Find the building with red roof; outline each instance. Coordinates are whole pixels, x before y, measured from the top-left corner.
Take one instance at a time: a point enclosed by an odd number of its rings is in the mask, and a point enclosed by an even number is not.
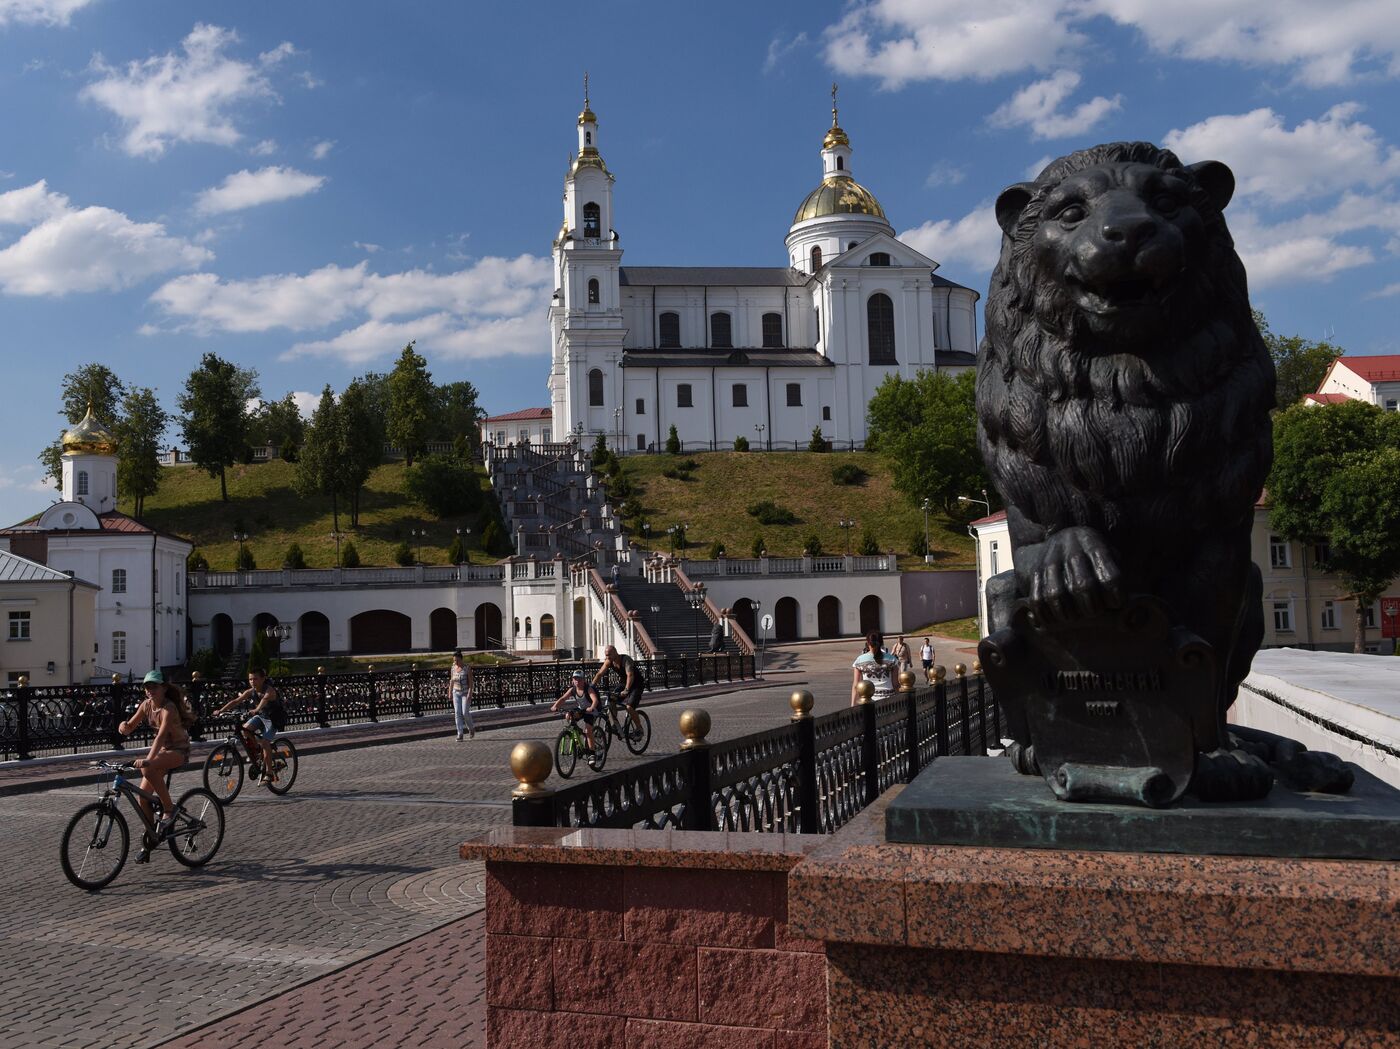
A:
[[[1390,411],[1400,410],[1400,354],[1363,356],[1343,356],[1334,361],[1315,393],[1305,396],[1304,403],[1315,405],[1331,403],[1349,399],[1371,403]]]

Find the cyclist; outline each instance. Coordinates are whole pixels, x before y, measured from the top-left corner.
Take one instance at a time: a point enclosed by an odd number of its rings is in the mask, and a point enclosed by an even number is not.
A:
[[[588,748],[592,750],[594,746],[593,735],[593,725],[600,709],[601,701],[600,693],[582,670],[573,672],[569,687],[550,708],[551,712],[557,712],[566,703],[571,702],[571,706],[565,716],[571,718],[577,717],[583,721],[585,736]]]
[[[157,827],[159,834],[167,832],[174,817],[174,807],[166,783],[167,775],[185,764],[189,758],[191,745],[188,730],[196,720],[193,710],[179,688],[165,682],[162,670],[152,670],[146,674],[143,683],[146,698],[139,704],[132,716],[118,726],[118,732],[124,736],[131,734],[144,723],[152,728],[154,736],[146,758],[135,760],[134,765],[142,774],[141,790],[155,794],[159,799],[164,815]],[[144,797],[138,800],[147,817],[154,819],[150,804]],[[137,862],[146,862],[139,854]]]
[[[241,727],[241,734],[250,759],[256,760],[254,746],[262,755],[262,774],[260,782],[266,784],[278,780],[273,766],[272,745],[278,731],[286,725],[285,708],[275,688],[270,685],[265,668],[252,666],[248,673],[249,687],[213,713],[217,716],[245,703],[256,702],[248,718]]]
[[[623,681],[618,698],[628,710],[630,721],[639,731],[642,726],[637,714],[646,682],[635,660],[629,655],[620,655],[614,645],[606,646],[603,662],[593,679],[592,684],[596,686],[605,674],[610,670],[616,671]]]

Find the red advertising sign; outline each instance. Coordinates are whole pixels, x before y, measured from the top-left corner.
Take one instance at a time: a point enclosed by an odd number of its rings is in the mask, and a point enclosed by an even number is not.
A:
[[[1392,597],[1382,598],[1381,605],[1381,636],[1385,638],[1395,638],[1400,637],[1400,598]]]

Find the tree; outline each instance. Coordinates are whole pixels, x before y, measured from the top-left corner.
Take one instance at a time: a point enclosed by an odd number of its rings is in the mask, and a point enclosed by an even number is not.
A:
[[[146,387],[129,387],[125,393],[120,420],[113,429],[119,441],[118,484],[120,494],[132,501],[134,516],[139,517],[144,513],[144,499],[157,491],[161,480],[160,445],[171,418],[157,401],[154,391]]]
[[[669,454],[676,455],[680,454],[682,447],[676,426],[673,423],[669,428],[665,444],[665,451]]]
[[[946,508],[953,507],[957,496],[989,486],[976,445],[975,376],[970,370],[954,377],[947,373],[920,370],[911,381],[891,374],[877,389],[868,406],[869,432],[868,445],[877,451],[890,468],[894,487],[916,507],[926,498]]]
[[[448,456],[429,455],[407,470],[406,487],[408,495],[440,518],[464,515],[476,509],[480,505],[481,495],[476,476],[469,467]]]
[[[1299,402],[1307,394],[1316,391],[1333,362],[1342,355],[1341,349],[1327,341],[1312,342],[1297,336],[1282,336],[1272,332],[1262,314],[1254,310],[1254,319],[1273,360],[1276,372],[1276,403],[1278,408],[1283,409]]]
[[[121,402],[126,393],[126,386],[109,367],[99,363],[89,363],[64,376],[61,385],[62,408],[59,413],[70,427],[79,423],[90,408],[98,420],[114,430],[121,420]],[[40,452],[38,459],[57,485],[62,481],[62,451],[61,440],[56,440]]]
[[[858,546],[858,553],[862,555],[869,556],[878,555],[880,551],[877,538],[868,526],[863,532],[861,539]]]
[[[757,534],[754,538],[751,549],[752,556],[755,558],[760,558],[766,555],[767,551],[766,544],[761,534]]]
[[[299,494],[306,496],[321,494],[330,495],[333,509],[333,530],[339,532],[339,501],[345,485],[343,463],[341,456],[341,436],[339,415],[331,387],[328,383],[324,388],[310,425],[306,430],[296,469],[295,483]]]
[[[256,569],[256,561],[251,548],[246,545],[240,545],[239,551],[236,556],[235,565],[236,570],[241,571],[252,571]]]
[[[290,569],[305,569],[307,566],[304,554],[299,544],[293,541],[288,547],[283,559],[283,567]]]
[[[479,420],[482,414],[478,402],[479,392],[470,381],[460,380],[436,387],[437,417],[436,435],[438,439],[455,443],[460,438],[466,438],[466,445],[472,449],[479,444]]]
[[[376,390],[372,383],[359,379],[351,382],[342,395],[339,404],[338,429],[339,436],[338,453],[341,457],[343,493],[348,497],[352,528],[359,527],[360,499],[365,485],[374,469],[382,462],[385,437],[382,420],[376,405]]]
[[[356,568],[360,567],[361,561],[358,551],[353,542],[346,542],[341,553],[341,567],[346,568]]]
[[[220,478],[221,500],[227,501],[226,468],[246,456],[248,448],[249,422],[248,403],[259,395],[255,371],[238,367],[212,353],[205,353],[197,369],[190,374],[176,403],[184,416],[181,421],[182,433],[192,461],[211,476]]]
[[[1400,574],[1400,438],[1400,416],[1364,402],[1349,401],[1319,406],[1294,405],[1274,417],[1274,461],[1267,487],[1272,528],[1284,537],[1306,543],[1327,543],[1326,569],[1335,573],[1356,604],[1355,652],[1365,651],[1364,612]]]
[[[415,458],[433,434],[438,401],[425,358],[415,352],[414,343],[410,342],[404,349],[388,379],[389,400],[386,421],[386,433],[389,441],[403,451],[407,467],[412,467]]]
[[[305,437],[306,426],[293,394],[289,392],[280,400],[262,403],[250,419],[250,438],[253,444],[262,444],[278,449],[280,457],[290,462],[296,462]]]
[[[749,449],[749,443],[747,438],[741,435],[735,438],[733,447],[735,452],[747,452]]]
[[[401,566],[412,566],[415,562],[413,551],[406,540],[400,542],[394,549],[394,558],[396,563]]]
[[[450,564],[458,565],[469,561],[468,549],[459,532],[454,537],[448,549],[448,560]]]
[[[498,521],[493,517],[484,526],[481,537],[481,545],[483,550],[488,553],[500,554],[502,550],[508,549],[508,540],[504,530]]]
[[[208,570],[208,561],[207,560],[197,547],[192,549],[190,554],[187,557],[187,572],[191,573]]]
[[[813,429],[809,442],[808,451],[813,452],[822,453],[828,451],[828,444],[819,425]]]
[[[804,555],[812,557],[820,557],[823,551],[820,536],[815,532],[811,532],[804,543]]]

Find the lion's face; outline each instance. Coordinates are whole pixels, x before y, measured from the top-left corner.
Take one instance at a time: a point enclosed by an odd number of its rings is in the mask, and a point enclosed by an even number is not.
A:
[[[1205,225],[1191,202],[1189,185],[1180,176],[1145,163],[1105,164],[1069,175],[1046,194],[1031,245],[1036,270],[1051,287],[1042,287],[1044,304],[1058,313],[1070,308],[1086,328],[1107,343],[1121,343],[1138,339],[1163,325],[1184,274],[1201,252],[1206,239]]]

